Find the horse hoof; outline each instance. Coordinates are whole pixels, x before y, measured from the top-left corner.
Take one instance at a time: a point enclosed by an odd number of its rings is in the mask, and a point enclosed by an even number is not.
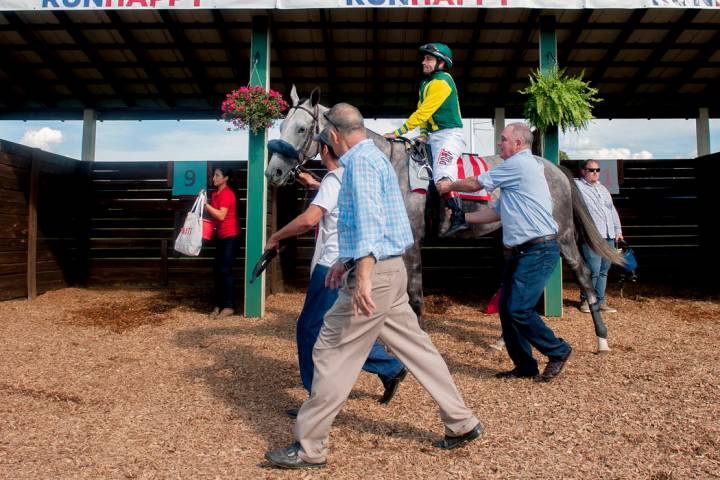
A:
[[[610,349],[608,345],[608,342],[606,338],[602,338],[598,337],[597,339],[598,343],[598,349],[597,353],[600,354],[605,354],[609,353]]]

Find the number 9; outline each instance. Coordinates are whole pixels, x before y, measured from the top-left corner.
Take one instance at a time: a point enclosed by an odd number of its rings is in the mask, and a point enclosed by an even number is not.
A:
[[[185,186],[189,187],[194,185],[196,180],[196,174],[194,170],[186,170],[184,176],[184,177],[186,181]]]

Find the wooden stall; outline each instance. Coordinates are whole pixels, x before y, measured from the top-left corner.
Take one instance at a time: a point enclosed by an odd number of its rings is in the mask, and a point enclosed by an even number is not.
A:
[[[85,252],[85,203],[87,199],[83,197],[83,176],[79,161],[6,141],[0,140],[0,300],[26,296],[31,299],[43,292],[83,282],[87,256]]]

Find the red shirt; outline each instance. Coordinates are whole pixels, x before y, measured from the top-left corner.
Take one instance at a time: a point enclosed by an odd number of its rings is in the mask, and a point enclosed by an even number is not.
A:
[[[212,194],[211,204],[215,209],[227,208],[227,213],[224,220],[220,221],[213,218],[213,223],[217,230],[218,236],[221,239],[238,235],[237,217],[236,210],[236,198],[230,187],[226,187],[221,190]]]

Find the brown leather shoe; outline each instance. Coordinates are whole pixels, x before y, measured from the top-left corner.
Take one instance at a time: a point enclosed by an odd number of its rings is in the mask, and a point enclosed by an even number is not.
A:
[[[573,347],[569,346],[570,349],[566,356],[561,359],[553,359],[549,360],[543,372],[537,380],[543,382],[548,382],[557,376],[563,371],[564,367],[572,353],[572,348]]]
[[[608,305],[605,303],[601,303],[600,306],[600,311],[607,313],[616,313],[617,311],[617,309]]]

